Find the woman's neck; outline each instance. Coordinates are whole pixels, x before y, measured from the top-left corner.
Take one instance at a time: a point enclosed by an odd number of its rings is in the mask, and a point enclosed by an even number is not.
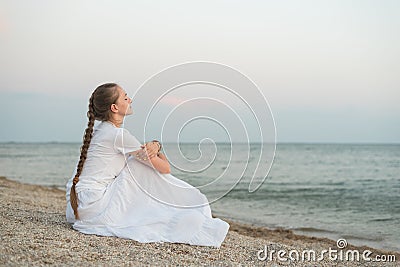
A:
[[[122,124],[123,120],[121,119],[110,118],[108,121],[110,123],[114,125],[115,127],[120,128]]]

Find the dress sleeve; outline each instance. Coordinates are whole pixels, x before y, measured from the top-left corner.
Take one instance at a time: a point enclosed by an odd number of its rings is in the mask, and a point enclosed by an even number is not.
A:
[[[141,149],[141,144],[134,136],[130,134],[128,130],[121,128],[122,129],[118,129],[118,132],[116,136],[114,144],[114,148],[119,152],[123,154],[126,154],[131,152],[136,151]]]

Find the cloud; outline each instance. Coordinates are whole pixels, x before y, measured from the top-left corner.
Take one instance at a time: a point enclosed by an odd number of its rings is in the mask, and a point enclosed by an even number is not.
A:
[[[9,25],[4,16],[0,13],[0,34],[3,34],[9,32],[10,27],[9,26]]]
[[[172,106],[174,107],[179,105],[183,102],[187,100],[185,99],[180,97],[172,96],[164,96],[160,101],[160,103],[170,106]]]

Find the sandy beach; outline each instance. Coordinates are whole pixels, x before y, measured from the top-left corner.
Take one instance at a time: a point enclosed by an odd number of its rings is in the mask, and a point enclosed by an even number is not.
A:
[[[82,234],[72,229],[70,225],[65,221],[65,193],[61,190],[34,185],[22,184],[0,177],[0,199],[1,203],[0,216],[1,227],[0,234],[0,266],[42,266],[46,265],[67,266],[136,266],[145,265],[218,266],[397,266],[400,259],[400,253],[380,250],[366,247],[355,247],[350,245],[340,250],[334,240],[296,235],[286,230],[273,230],[234,222],[221,218],[229,222],[231,227],[226,239],[220,248],[193,246],[183,244],[155,243],[144,244],[131,240],[112,237],[104,237]],[[360,256],[358,261],[344,256],[340,257],[340,251],[345,255],[347,250],[358,251]],[[308,258],[302,260],[301,254],[311,250],[316,252],[316,260],[311,262]],[[323,259],[319,260],[322,250],[338,250],[336,260],[325,253]],[[395,262],[379,262],[375,261],[377,255],[380,259],[391,257],[397,258]],[[367,255],[372,261],[363,260],[362,255],[366,250],[370,250],[372,254]],[[265,250],[269,256],[273,250],[272,257],[265,258]],[[287,252],[278,257],[278,250]],[[297,251],[300,255],[298,259],[293,251]]]

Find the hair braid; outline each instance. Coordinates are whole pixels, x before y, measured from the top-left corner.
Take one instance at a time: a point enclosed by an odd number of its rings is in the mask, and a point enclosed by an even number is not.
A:
[[[107,83],[97,87],[92,94],[89,100],[89,104],[88,109],[87,116],[89,120],[85,132],[83,139],[83,143],[80,150],[80,157],[76,172],[71,189],[70,194],[70,202],[74,212],[75,218],[79,220],[78,211],[78,198],[76,192],[76,185],[79,181],[79,178],[82,172],[83,168],[85,162],[87,157],[87,153],[90,145],[93,134],[93,129],[95,120],[106,121],[110,119],[111,114],[110,105],[115,103],[117,101],[119,94],[117,89],[118,85],[115,83]]]
[[[77,219],[79,218],[78,213],[78,199],[75,188],[76,185],[79,181],[79,177],[81,174],[85,161],[87,157],[87,152],[92,138],[95,119],[95,114],[93,101],[95,92],[94,91],[90,98],[89,103],[89,109],[87,113],[87,116],[89,120],[85,132],[83,139],[83,143],[80,150],[80,159],[77,168],[76,172],[71,189],[70,194],[70,202],[74,212],[75,218]]]

